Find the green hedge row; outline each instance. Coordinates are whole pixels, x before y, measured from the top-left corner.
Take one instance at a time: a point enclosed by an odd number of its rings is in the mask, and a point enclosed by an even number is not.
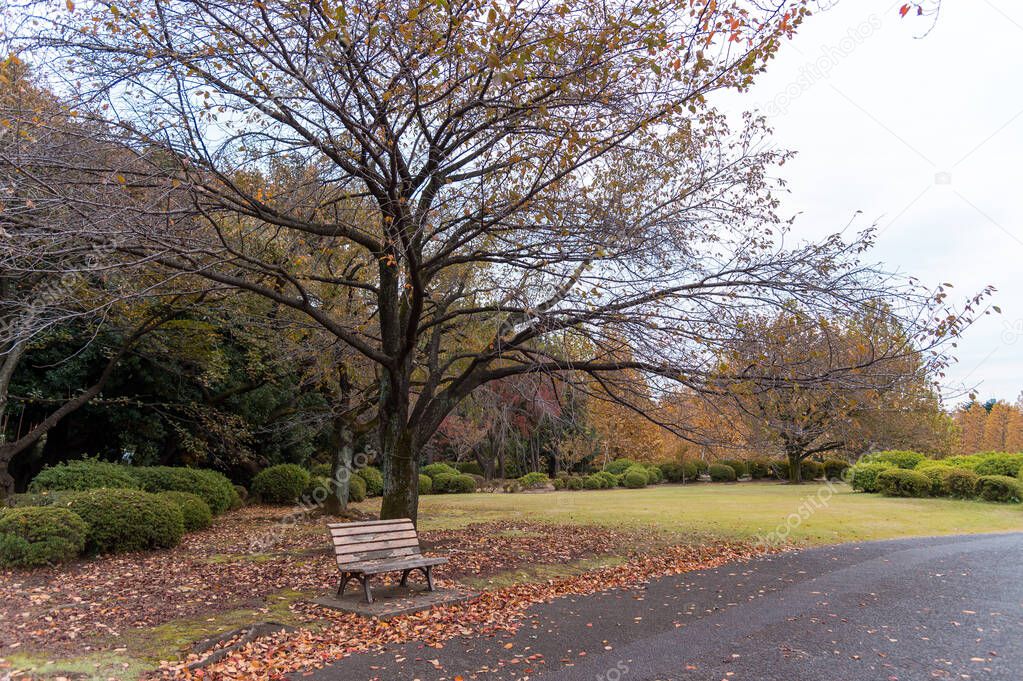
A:
[[[161,466],[151,467],[135,467],[107,462],[87,458],[63,463],[43,469],[29,484],[29,493],[39,493],[65,491],[83,491],[100,488],[115,489],[132,489],[155,493],[169,491],[193,493],[202,498],[215,516],[240,504],[239,493],[229,479],[221,473],[206,469]]]
[[[856,491],[877,492],[890,496],[919,497],[948,497],[962,499],[975,499],[1003,503],[1023,503],[1023,453],[993,452],[931,460],[922,453],[901,450],[875,453],[863,458],[851,471],[851,485]]]

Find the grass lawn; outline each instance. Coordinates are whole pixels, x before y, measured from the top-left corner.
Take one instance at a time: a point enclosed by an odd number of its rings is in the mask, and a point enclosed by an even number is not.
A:
[[[660,533],[686,538],[709,536],[746,539],[778,530],[787,531],[790,541],[801,544],[823,544],[917,536],[994,532],[1023,531],[1023,506],[940,499],[898,499],[854,492],[846,485],[807,484],[795,486],[769,482],[731,484],[661,485],[638,490],[567,491],[546,493],[448,495],[426,496],[421,499],[420,524],[423,529],[458,527],[477,522],[508,519],[622,527],[649,527]]]

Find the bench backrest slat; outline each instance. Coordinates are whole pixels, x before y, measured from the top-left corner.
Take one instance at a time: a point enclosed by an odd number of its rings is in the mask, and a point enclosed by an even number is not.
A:
[[[420,555],[418,536],[412,521],[408,519],[334,524],[328,524],[338,564],[342,567],[349,566],[360,562]]]

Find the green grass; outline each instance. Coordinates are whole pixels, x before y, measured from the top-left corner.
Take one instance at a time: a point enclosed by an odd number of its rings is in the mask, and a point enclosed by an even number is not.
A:
[[[793,542],[803,544],[823,544],[908,537],[991,532],[1023,531],[1023,506],[942,499],[898,499],[853,492],[845,485],[808,484],[796,486],[773,483],[702,484],[685,486],[661,485],[638,490],[565,491],[542,494],[508,494],[430,495],[421,498],[420,525],[424,530],[461,527],[472,523],[501,520],[540,521],[567,524],[600,525],[628,528],[645,528],[676,538],[720,537],[742,539],[754,538],[782,528]],[[798,523],[791,514],[801,514]]]

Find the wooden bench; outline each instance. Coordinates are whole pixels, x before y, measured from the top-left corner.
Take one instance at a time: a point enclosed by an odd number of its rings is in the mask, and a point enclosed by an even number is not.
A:
[[[399,519],[333,524],[328,525],[341,577],[337,593],[338,598],[343,596],[347,583],[354,579],[362,584],[366,602],[374,603],[369,584],[371,575],[395,571],[402,571],[401,586],[405,586],[409,575],[414,569],[424,573],[430,591],[434,590],[431,570],[433,566],[448,563],[447,558],[435,557],[424,557],[421,552],[417,533],[411,519]]]

